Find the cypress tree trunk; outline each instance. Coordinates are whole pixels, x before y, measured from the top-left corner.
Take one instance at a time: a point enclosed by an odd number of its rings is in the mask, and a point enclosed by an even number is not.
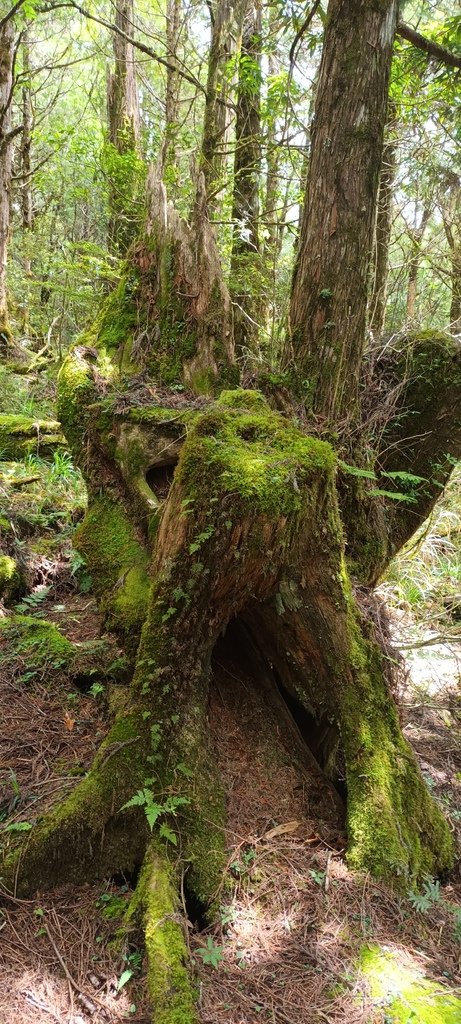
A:
[[[230,276],[232,297],[234,304],[234,341],[237,356],[247,356],[258,351],[258,319],[260,306],[261,272],[259,237],[259,193],[261,168],[260,107],[261,75],[261,8],[258,0],[244,3],[242,12],[243,20],[240,56],[235,138],[234,181],[232,216],[234,225]]]
[[[450,317],[450,329],[455,334],[461,334],[461,244],[459,244],[452,249],[451,256],[452,267],[451,268],[451,286],[452,290],[451,294]]]
[[[11,18],[0,30],[0,352],[3,356],[7,355],[7,351],[11,337],[8,322],[7,283],[6,278],[10,225],[10,197],[12,168],[11,110],[13,82],[12,76],[14,45],[14,32],[13,21]]]
[[[378,186],[386,118],[389,74],[398,7],[396,0],[386,0],[378,4],[368,0],[330,0],[315,106],[308,181],[298,253],[294,274],[290,312],[291,338],[285,356],[286,364],[292,360],[310,386],[310,404],[315,412],[332,423],[357,411],[360,369],[364,348],[369,279]]]
[[[383,149],[383,156],[378,196],[374,250],[373,282],[370,301],[369,320],[370,327],[374,335],[379,337],[384,329],[389,267],[389,248],[391,232],[395,174],[396,166],[396,124],[395,110],[388,126],[388,137]]]
[[[431,212],[431,208],[427,207],[423,210],[419,226],[414,228],[409,232],[411,245],[409,259],[409,268],[407,288],[406,311],[406,320],[411,323],[415,319],[417,291],[417,280],[421,257],[422,242]]]
[[[31,96],[31,85],[29,80],[30,72],[30,49],[29,34],[27,30],[23,35],[22,43],[23,59],[23,68],[26,80],[22,90],[22,102],[23,124],[20,155],[21,181],[21,201],[23,240],[26,248],[28,243],[28,237],[33,225],[33,212],[31,176],[31,154],[33,119]],[[31,265],[30,256],[26,253],[24,261],[24,268],[27,275],[31,276]]]
[[[176,171],[175,167],[176,157],[176,135],[179,110],[180,78],[177,68],[177,53],[179,41],[180,30],[181,0],[168,0],[166,15],[166,31],[167,53],[169,64],[167,71],[165,105],[165,131],[160,160],[161,166],[161,177],[169,184],[171,180],[176,181]]]
[[[114,70],[108,77],[107,102],[110,148],[105,155],[109,180],[109,245],[112,250],[123,255],[139,232],[140,212],[136,205],[141,203],[139,175],[140,171],[139,160],[140,136],[139,107],[134,50],[132,44],[124,36],[133,37],[134,11],[134,0],[117,0],[115,7],[115,25],[125,36],[113,32]]]
[[[200,164],[200,169],[204,177],[208,206],[211,216],[220,205],[226,177],[226,159],[225,144],[229,121],[227,102],[229,87],[227,64],[235,48],[235,41],[239,34],[238,17],[233,0],[216,0],[216,4],[210,5],[211,23],[211,38],[208,63],[207,86]]]
[[[461,183],[459,178],[455,173],[449,174],[447,183],[449,187],[446,206],[442,210],[442,214],[446,238],[450,249],[451,267],[451,298],[449,318],[450,322],[450,330],[455,334],[461,333],[461,236],[460,232],[461,214]]]

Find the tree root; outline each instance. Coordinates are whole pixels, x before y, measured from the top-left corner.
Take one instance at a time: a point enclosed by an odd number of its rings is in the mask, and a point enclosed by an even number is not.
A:
[[[154,1024],[196,1024],[198,1017],[196,1008],[197,996],[188,966],[188,941],[187,922],[181,910],[178,895],[178,882],[174,869],[156,843],[151,842],[147,850],[134,895],[131,899],[126,921],[128,925],[141,916],[143,923],[148,964],[148,990],[152,1004]]]

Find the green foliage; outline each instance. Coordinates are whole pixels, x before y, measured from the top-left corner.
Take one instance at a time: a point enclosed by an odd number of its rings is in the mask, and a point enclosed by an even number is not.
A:
[[[217,968],[223,959],[223,947],[215,943],[215,942],[212,936],[207,936],[206,947],[200,947],[195,950],[195,955],[200,957],[204,964]]]
[[[160,802],[155,798],[152,790],[148,786],[136,792],[133,797],[122,806],[121,810],[127,809],[133,807],[144,807],[145,814],[151,833],[157,821],[162,815],[171,815],[175,816],[178,809],[185,806],[189,805],[190,800],[185,797],[170,795]],[[177,836],[167,824],[162,823],[159,830],[160,836],[170,842],[175,846],[177,845]]]

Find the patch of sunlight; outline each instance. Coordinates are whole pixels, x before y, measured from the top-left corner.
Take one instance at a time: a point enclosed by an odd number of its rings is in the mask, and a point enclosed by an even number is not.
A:
[[[406,954],[399,955],[397,951],[390,951],[387,947],[367,946],[362,950],[360,962],[361,973],[369,984],[372,998],[377,1008],[384,1011],[386,1024],[461,1024],[461,999],[452,994],[442,983],[430,981],[416,963]]]

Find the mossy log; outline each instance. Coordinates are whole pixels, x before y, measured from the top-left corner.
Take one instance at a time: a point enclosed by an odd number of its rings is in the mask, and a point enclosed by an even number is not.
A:
[[[145,859],[133,905],[143,908],[150,961],[150,987],[156,1024],[186,1024],[195,1020],[193,986],[184,968],[185,948],[175,894],[177,854],[188,869],[188,888],[202,905],[212,907],[225,865],[225,807],[223,790],[210,746],[207,724],[211,655],[220,635],[236,618],[246,632],[268,678],[302,706],[328,739],[324,783],[331,786],[339,760],[346,767],[348,863],[404,885],[428,873],[435,875],[452,865],[454,848],[448,826],[424,784],[413,753],[401,734],[397,712],[385,681],[381,653],[367,633],[354,600],[344,559],[344,535],[336,493],[336,457],[330,445],[302,432],[292,421],[272,411],[260,392],[229,390],[204,406],[155,404],[119,406],[117,395],[98,394],[98,367],[81,351],[70,357],[61,374],[60,416],[89,485],[89,509],[78,536],[108,618],[126,634],[126,615],[132,644],[140,637],[127,706],[119,712],[90,772],[63,805],[35,825],[21,851],[10,854],[3,867],[3,881],[25,895],[40,886],[133,870]],[[152,847],[145,812],[154,804]],[[91,400],[82,406],[82,392]]]
[[[52,420],[39,420],[26,416],[1,414],[0,419],[0,459],[4,461],[19,461],[29,455],[36,455],[46,459],[52,457],[55,451],[68,447],[59,422]]]

